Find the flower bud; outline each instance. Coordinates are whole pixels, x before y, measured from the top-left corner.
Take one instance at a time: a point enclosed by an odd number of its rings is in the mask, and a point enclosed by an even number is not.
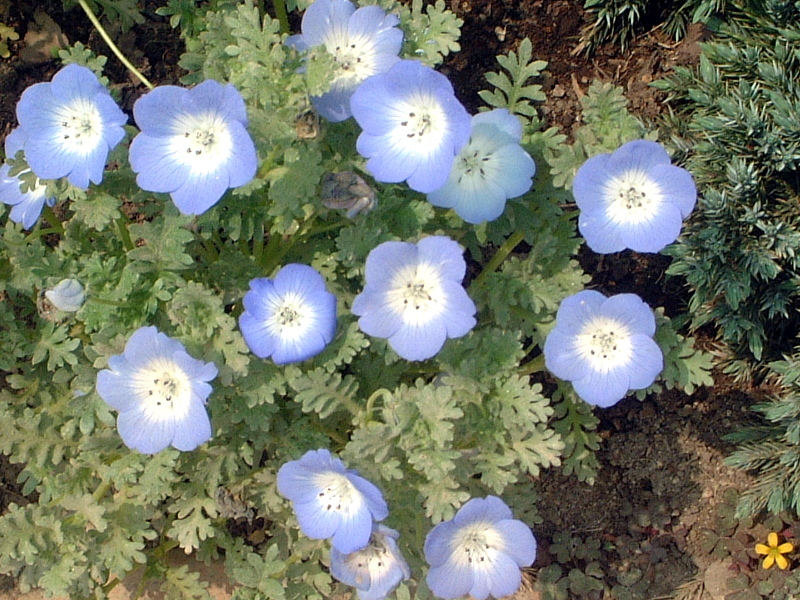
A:
[[[74,279],[64,279],[58,283],[55,287],[45,292],[45,296],[50,303],[58,309],[65,312],[75,312],[79,310],[85,301],[85,291],[80,282]]]

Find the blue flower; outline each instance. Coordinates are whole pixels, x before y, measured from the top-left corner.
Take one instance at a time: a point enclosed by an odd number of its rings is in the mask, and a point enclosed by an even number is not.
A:
[[[254,354],[261,358],[271,357],[277,365],[303,361],[316,355],[333,339],[336,327],[336,297],[327,291],[323,277],[309,265],[290,264],[283,267],[273,279],[260,278],[250,281],[250,290],[245,295],[243,301],[245,309],[239,320],[240,329],[248,346]]]
[[[379,524],[374,524],[372,534],[367,545],[363,548],[349,554],[344,554],[333,547],[330,556],[330,569],[333,577],[345,584],[356,588],[359,600],[383,600],[402,581],[410,578],[411,572],[396,543],[399,532]]]
[[[654,315],[650,307],[635,294],[621,294],[608,298],[596,291],[584,290],[563,300],[556,315],[556,325],[545,340],[544,351],[546,367],[557,377],[571,382],[577,394],[589,404],[605,407],[611,406],[623,398],[629,390],[648,388],[663,369],[663,352],[653,339],[656,328]]]
[[[511,511],[501,499],[494,496],[489,496],[485,499],[475,498],[464,504],[452,520],[440,523],[427,535],[424,546],[425,557],[431,567],[427,576],[427,583],[434,595],[447,600],[469,595],[479,600],[483,600],[490,595],[497,598],[514,593],[521,585],[521,567],[529,566],[535,560],[537,545],[531,530],[521,521],[513,519]]]
[[[192,358],[181,343],[168,337],[152,326],[139,328],[128,340],[123,354],[110,357],[108,361],[109,369],[99,371],[96,388],[98,393],[106,403],[119,412],[117,423],[119,433],[126,446],[147,454],[157,453],[170,445],[182,451],[192,450],[211,438],[211,429],[205,403],[212,389],[208,382],[214,379],[218,373],[216,365]]]
[[[90,181],[96,184],[101,183],[108,154],[124,137],[127,118],[92,71],[85,67],[71,64],[61,69],[49,83],[36,83],[24,91],[16,109],[22,143],[26,160],[32,171],[41,179],[67,178],[70,184],[82,189],[88,189]]]
[[[614,253],[628,248],[638,252],[658,252],[678,238],[683,222],[694,208],[697,196],[696,188],[690,172],[672,165],[669,156],[662,146],[653,141],[637,140],[625,144],[611,154],[601,154],[588,159],[578,170],[573,183],[573,193],[580,211],[579,229],[591,249],[598,253]]]
[[[455,241],[443,236],[432,236],[423,239],[416,244],[401,242],[386,242],[373,249],[367,257],[365,271],[366,286],[354,300],[351,311],[360,317],[359,326],[366,334],[387,339],[391,347],[402,357],[408,360],[424,360],[438,354],[446,339],[464,336],[475,326],[476,307],[462,286],[466,268],[461,248]]]
[[[339,122],[351,117],[350,98],[361,82],[372,75],[386,71],[399,60],[398,56],[403,40],[403,32],[395,27],[400,22],[396,15],[387,15],[379,6],[366,6],[357,9],[349,0],[315,0],[304,13],[301,26],[302,34],[287,38],[286,43],[301,52],[321,45],[333,56],[337,69],[332,75],[330,90],[321,96],[312,97],[312,103],[320,115],[332,122]]]
[[[370,540],[373,521],[382,521],[388,514],[388,508],[379,489],[352,470],[347,470],[341,460],[333,457],[327,449],[307,452],[298,460],[288,462],[279,469],[277,477],[278,491],[292,502],[301,529],[306,536],[313,539],[332,539],[332,547],[346,555],[366,547]]]
[[[506,109],[497,109],[472,116],[470,140],[456,158],[446,184],[442,187],[428,194],[428,200],[435,206],[452,209],[468,223],[476,224],[496,219],[503,213],[507,199],[520,196],[530,189],[535,171],[535,163],[520,145],[522,126],[518,118]]]
[[[45,296],[58,310],[66,312],[76,312],[82,307],[86,296],[84,288],[80,282],[74,279],[64,279],[51,289],[45,291]]]
[[[455,96],[452,86],[445,76],[416,61],[400,60],[387,72],[371,76],[359,86],[351,98],[353,116],[363,130],[357,141],[357,151],[367,159],[366,168],[378,181],[395,183],[406,181],[411,188],[422,193],[428,193],[443,186],[446,182],[455,158],[467,143],[470,135],[470,116]]]
[[[38,220],[45,204],[52,207],[55,203],[55,199],[46,195],[46,187],[37,182],[33,188],[26,191],[22,190],[23,182],[20,177],[10,175],[11,167],[7,164],[3,164],[0,168],[0,202],[11,206],[10,219],[17,223],[21,223],[26,230],[32,228]],[[7,136],[5,144],[6,157],[12,159],[22,147],[24,139],[18,127]],[[22,175],[29,171],[23,171]]]
[[[244,100],[232,85],[223,85],[213,80],[207,80],[191,89],[168,85],[158,87],[137,100],[133,109],[136,123],[141,131],[131,143],[129,159],[139,186],[146,191],[169,193],[182,214],[191,215],[202,214],[221,199],[227,189],[245,185],[256,175],[257,159],[255,147],[246,127],[248,122]]]

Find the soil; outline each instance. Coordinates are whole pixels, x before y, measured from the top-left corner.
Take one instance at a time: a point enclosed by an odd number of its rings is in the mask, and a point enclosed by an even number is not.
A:
[[[722,437],[750,418],[749,407],[765,395],[762,389],[742,389],[720,373],[715,373],[716,386],[688,396],[671,390],[641,402],[629,397],[610,409],[598,412],[601,443],[597,481],[591,486],[552,468],[531,486],[539,496],[538,509],[542,521],[533,527],[541,548],[530,577],[555,560],[549,548],[556,534],[568,532],[581,538],[596,537],[615,550],[604,555],[613,564],[603,565],[607,572],[624,572],[636,563],[649,583],[646,599],[673,597],[688,587],[699,592],[694,598],[723,598],[726,569],[704,549],[704,536],[713,524],[724,490],[742,485],[747,476],[724,467],[723,459],[732,449]],[[631,111],[649,123],[665,108],[662,95],[648,84],[670,72],[677,65],[696,65],[705,31],[694,26],[682,43],[672,42],[657,28],[643,28],[625,52],[614,46],[601,47],[592,55],[574,52],[588,19],[581,0],[447,0],[451,9],[463,20],[461,52],[447,59],[441,70],[452,79],[458,96],[473,114],[480,104],[477,92],[485,87],[483,73],[497,68],[495,56],[515,49],[525,36],[532,40],[534,58],[549,62],[542,85],[548,97],[540,108],[546,122],[571,136],[581,121],[580,99],[595,78],[623,86]],[[98,53],[111,54],[78,7],[65,13],[60,0],[18,0],[11,5],[0,0],[0,20],[16,30],[21,39],[10,44],[10,58],[0,60],[0,141],[15,125],[14,107],[22,91],[32,83],[49,80],[59,67],[50,57],[57,46],[81,41]],[[584,251],[579,257],[584,268],[594,277],[592,286],[606,293],[636,292],[653,307],[664,306],[669,317],[685,312],[688,294],[680,281],[666,278],[667,256],[646,257],[628,252],[601,258]],[[175,83],[181,74],[175,66],[183,48],[167,20],[155,14],[160,2],[142,2],[146,22],[124,33],[112,27],[112,33],[132,61],[154,83]],[[111,55],[105,72],[121,93],[123,109],[130,112],[134,100],[145,91]],[[16,484],[16,469],[0,459],[0,508],[21,500]],[[222,568],[203,574],[216,585],[215,598],[229,595]],[[19,596],[8,577],[0,590],[0,600],[33,596]],[[517,596],[531,599],[536,595],[527,588]],[[123,599],[128,592],[121,588],[114,593]],[[722,578],[705,577],[713,571]],[[710,338],[700,342],[711,347]],[[153,591],[144,597],[159,597]]]

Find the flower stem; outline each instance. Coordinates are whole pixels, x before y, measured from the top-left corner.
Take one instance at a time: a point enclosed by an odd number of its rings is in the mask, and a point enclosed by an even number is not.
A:
[[[285,0],[273,0],[273,4],[275,12],[280,24],[280,29],[281,33],[289,33],[290,29],[286,7]]]
[[[534,373],[544,371],[545,367],[544,354],[541,354],[524,365],[521,365],[517,372],[520,375],[530,375]]]
[[[56,215],[52,209],[49,205],[45,204],[43,208],[43,213],[45,218],[57,234],[61,235],[65,233],[63,225],[60,219]]]
[[[130,235],[127,225],[127,220],[125,216],[121,216],[115,221],[121,236],[123,245],[126,251],[127,252],[133,250],[135,246]]]
[[[520,231],[516,231],[506,240],[491,259],[485,266],[479,275],[474,279],[470,285],[470,289],[478,288],[484,284],[485,280],[489,274],[493,273],[524,238],[524,232]]]
[[[126,68],[142,82],[148,89],[153,89],[154,85],[128,60],[117,46],[112,40],[101,24],[98,19],[85,0],[78,0],[78,2],[86,14],[92,24],[113,52]]]

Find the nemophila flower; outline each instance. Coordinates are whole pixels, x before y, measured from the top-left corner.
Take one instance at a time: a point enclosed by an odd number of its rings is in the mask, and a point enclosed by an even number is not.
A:
[[[83,286],[78,280],[72,279],[64,279],[51,289],[45,291],[45,297],[59,310],[66,312],[75,312],[79,310],[85,301],[85,291]]]
[[[23,191],[24,182],[18,175],[10,176],[11,166],[5,162],[0,168],[0,202],[11,206],[10,219],[15,222],[22,224],[25,229],[31,229],[38,220],[45,204],[51,206],[55,205],[55,199],[47,196],[45,186],[37,182],[33,188]],[[22,149],[24,138],[18,127],[8,135],[5,142],[5,149],[6,157],[10,159],[14,158],[18,151]],[[22,174],[29,172],[25,170]]]
[[[145,191],[169,193],[182,214],[191,215],[201,214],[218,202],[227,189],[247,184],[256,175],[257,159],[255,147],[246,127],[248,122],[244,100],[232,84],[225,85],[213,80],[207,80],[190,89],[170,85],[158,87],[138,99],[134,105],[134,118],[141,132],[135,137],[130,148],[130,163],[137,176],[137,184]]]
[[[86,190],[90,182],[101,183],[108,154],[124,137],[127,118],[92,71],[76,64],[70,64],[61,69],[50,82],[34,84],[24,91],[16,109],[20,132],[26,160],[32,171],[41,179],[54,179],[66,177],[70,184]]]
[[[656,329],[655,318],[651,308],[635,294],[621,294],[607,298],[597,291],[585,290],[563,300],[557,312],[556,325],[547,338],[544,345],[545,365],[555,376],[571,382],[577,394],[589,404],[605,407],[611,406],[624,397],[629,390],[644,389],[651,385],[663,368],[663,353],[653,338]]]
[[[613,253],[628,248],[638,252],[658,252],[677,239],[684,220],[695,206],[697,194],[693,178],[687,170],[672,165],[665,149],[655,141],[637,140],[625,144],[611,154],[601,154],[588,159],[578,170],[573,183],[573,193],[580,211],[579,230],[592,250],[599,253]]]
[[[498,598],[514,593],[521,585],[521,568],[532,564],[536,556],[537,544],[529,527],[519,520],[514,519],[510,509],[500,498],[489,496],[485,499],[474,498],[464,504],[452,520],[440,523],[433,528],[426,537],[424,548],[425,558],[431,567],[427,576],[427,583],[433,594],[440,598],[451,599],[469,595],[479,600],[492,596]]]
[[[317,0],[308,7],[303,16],[301,27],[302,34],[288,37],[285,43],[301,51],[324,45],[327,52],[333,56],[337,69],[332,75],[330,90],[321,96],[312,97],[312,103],[320,115],[332,122],[339,122],[351,117],[350,98],[360,83],[372,75],[386,71],[399,60],[398,56],[403,40],[403,32],[394,26],[400,24],[397,15],[387,14],[378,6],[366,6],[357,9],[349,0]]]
[[[402,357],[408,360],[424,360],[438,354],[446,339],[464,336],[475,326],[476,307],[462,286],[466,268],[461,248],[455,241],[443,236],[431,236],[421,240],[416,244],[401,242],[386,242],[373,249],[367,257],[365,269],[366,286],[353,302],[352,312],[359,316],[359,328],[369,335],[388,339],[390,346]]]
[[[124,443],[130,448],[149,454],[157,453],[170,445],[182,451],[192,450],[211,438],[211,429],[205,403],[212,389],[208,382],[214,379],[218,372],[216,366],[191,357],[180,342],[172,339],[151,326],[138,329],[128,340],[123,354],[110,357],[108,361],[109,369],[99,371],[96,388],[103,400],[119,413],[117,420],[118,431]]]
[[[277,485],[280,494],[292,501],[302,532],[311,539],[332,539],[333,548],[346,555],[363,548],[369,543],[372,532],[373,521],[382,521],[388,514],[388,508],[378,488],[352,470],[347,470],[341,460],[333,457],[327,449],[306,452],[299,460],[287,462],[278,470]]]
[[[789,542],[785,542],[779,545],[779,538],[777,532],[770,532],[768,536],[768,545],[760,544],[755,544],[755,551],[761,555],[766,555],[761,566],[765,569],[770,569],[775,563],[782,570],[786,570],[789,566],[789,560],[783,555],[790,553],[794,550],[794,545]]]
[[[522,126],[518,118],[506,109],[496,109],[472,116],[470,140],[456,158],[445,185],[428,194],[428,200],[435,206],[451,208],[468,223],[476,224],[496,219],[503,213],[507,199],[522,195],[530,189],[535,171],[535,163],[520,145]]]
[[[396,543],[399,536],[397,531],[376,523],[373,527],[372,534],[366,546],[349,554],[345,554],[333,548],[330,555],[330,570],[334,578],[357,589],[357,595],[360,600],[384,600],[401,581],[409,579],[411,572]]]
[[[324,278],[310,266],[298,264],[290,264],[283,267],[273,279],[260,278],[250,281],[250,289],[243,298],[244,310],[239,320],[240,329],[248,346],[254,354],[261,358],[271,357],[276,364],[284,364],[303,361],[320,353],[333,338],[336,327],[336,297],[326,290]]]
[[[446,182],[455,158],[468,141],[470,133],[470,116],[455,96],[452,86],[445,76],[416,61],[400,60],[389,71],[369,77],[357,88],[350,101],[353,115],[363,131],[357,141],[357,151],[367,159],[366,168],[378,181],[395,183],[406,181],[411,188],[422,193],[428,193],[443,186]]]

